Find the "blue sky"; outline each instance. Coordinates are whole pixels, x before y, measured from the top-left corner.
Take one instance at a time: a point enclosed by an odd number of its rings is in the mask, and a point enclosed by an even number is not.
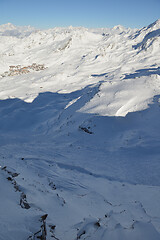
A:
[[[100,27],[112,27],[119,24],[128,27],[142,27],[147,25],[151,23],[160,18],[160,0],[133,0],[135,1],[127,0],[60,0],[0,0],[0,24],[4,24],[10,22],[16,25],[29,25],[34,26],[40,28],[49,28],[57,26],[69,26]]]

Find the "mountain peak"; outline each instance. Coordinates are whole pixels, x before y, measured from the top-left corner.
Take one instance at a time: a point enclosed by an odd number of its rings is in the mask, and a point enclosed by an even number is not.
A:
[[[22,37],[30,35],[32,32],[36,30],[34,27],[28,26],[15,26],[14,24],[10,23],[5,23],[7,24],[0,25],[0,35],[3,36],[9,36]]]
[[[160,28],[160,19],[157,19],[156,21],[149,25],[148,25],[147,29],[149,29],[156,30]]]
[[[113,30],[123,31],[127,29],[123,26],[121,25],[117,25],[113,27]]]
[[[5,23],[7,24],[0,25],[0,29],[7,30],[12,30],[16,28],[16,26],[11,23]]]

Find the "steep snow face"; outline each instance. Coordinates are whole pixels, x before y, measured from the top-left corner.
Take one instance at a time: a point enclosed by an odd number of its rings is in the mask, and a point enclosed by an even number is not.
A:
[[[147,50],[147,49],[151,48],[152,53],[154,48],[155,51],[153,52],[157,51],[158,48],[159,50],[160,43],[159,38],[160,40],[160,20],[157,20],[157,21],[147,27],[144,28],[136,33],[135,37],[137,38],[141,37],[142,38],[143,36],[143,40],[141,42],[134,46],[135,49],[139,48],[139,49],[143,50],[143,49]]]
[[[15,240],[52,239],[67,240],[82,239],[115,240],[145,239],[160,240],[160,209],[159,205],[160,193],[160,133],[159,129],[160,109],[160,20],[140,30],[128,29],[118,25],[112,29],[88,29],[80,27],[56,28],[42,31],[33,29],[29,27],[17,27],[10,24],[0,26],[0,162],[0,239]]]

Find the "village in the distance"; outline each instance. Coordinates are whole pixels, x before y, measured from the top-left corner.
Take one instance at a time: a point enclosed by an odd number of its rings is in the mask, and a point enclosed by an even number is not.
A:
[[[2,75],[1,73],[1,77],[5,77],[18,75],[30,73],[32,71],[40,71],[45,69],[47,68],[43,65],[45,64],[39,64],[33,63],[32,65],[26,66],[17,65],[15,66],[9,66],[9,71],[5,71]]]

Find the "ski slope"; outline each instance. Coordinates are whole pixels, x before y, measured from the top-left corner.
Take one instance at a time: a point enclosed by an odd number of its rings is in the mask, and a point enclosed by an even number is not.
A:
[[[127,29],[122,26],[116,26],[111,29],[88,29],[81,27],[56,28],[45,30],[38,30],[31,27],[18,27],[10,24],[0,25],[0,162],[0,240],[23,240],[46,239],[73,240],[77,239],[106,240],[133,240],[160,240],[160,209],[159,205],[160,193],[160,132],[159,128],[160,108],[160,19],[150,25],[141,29]]]

